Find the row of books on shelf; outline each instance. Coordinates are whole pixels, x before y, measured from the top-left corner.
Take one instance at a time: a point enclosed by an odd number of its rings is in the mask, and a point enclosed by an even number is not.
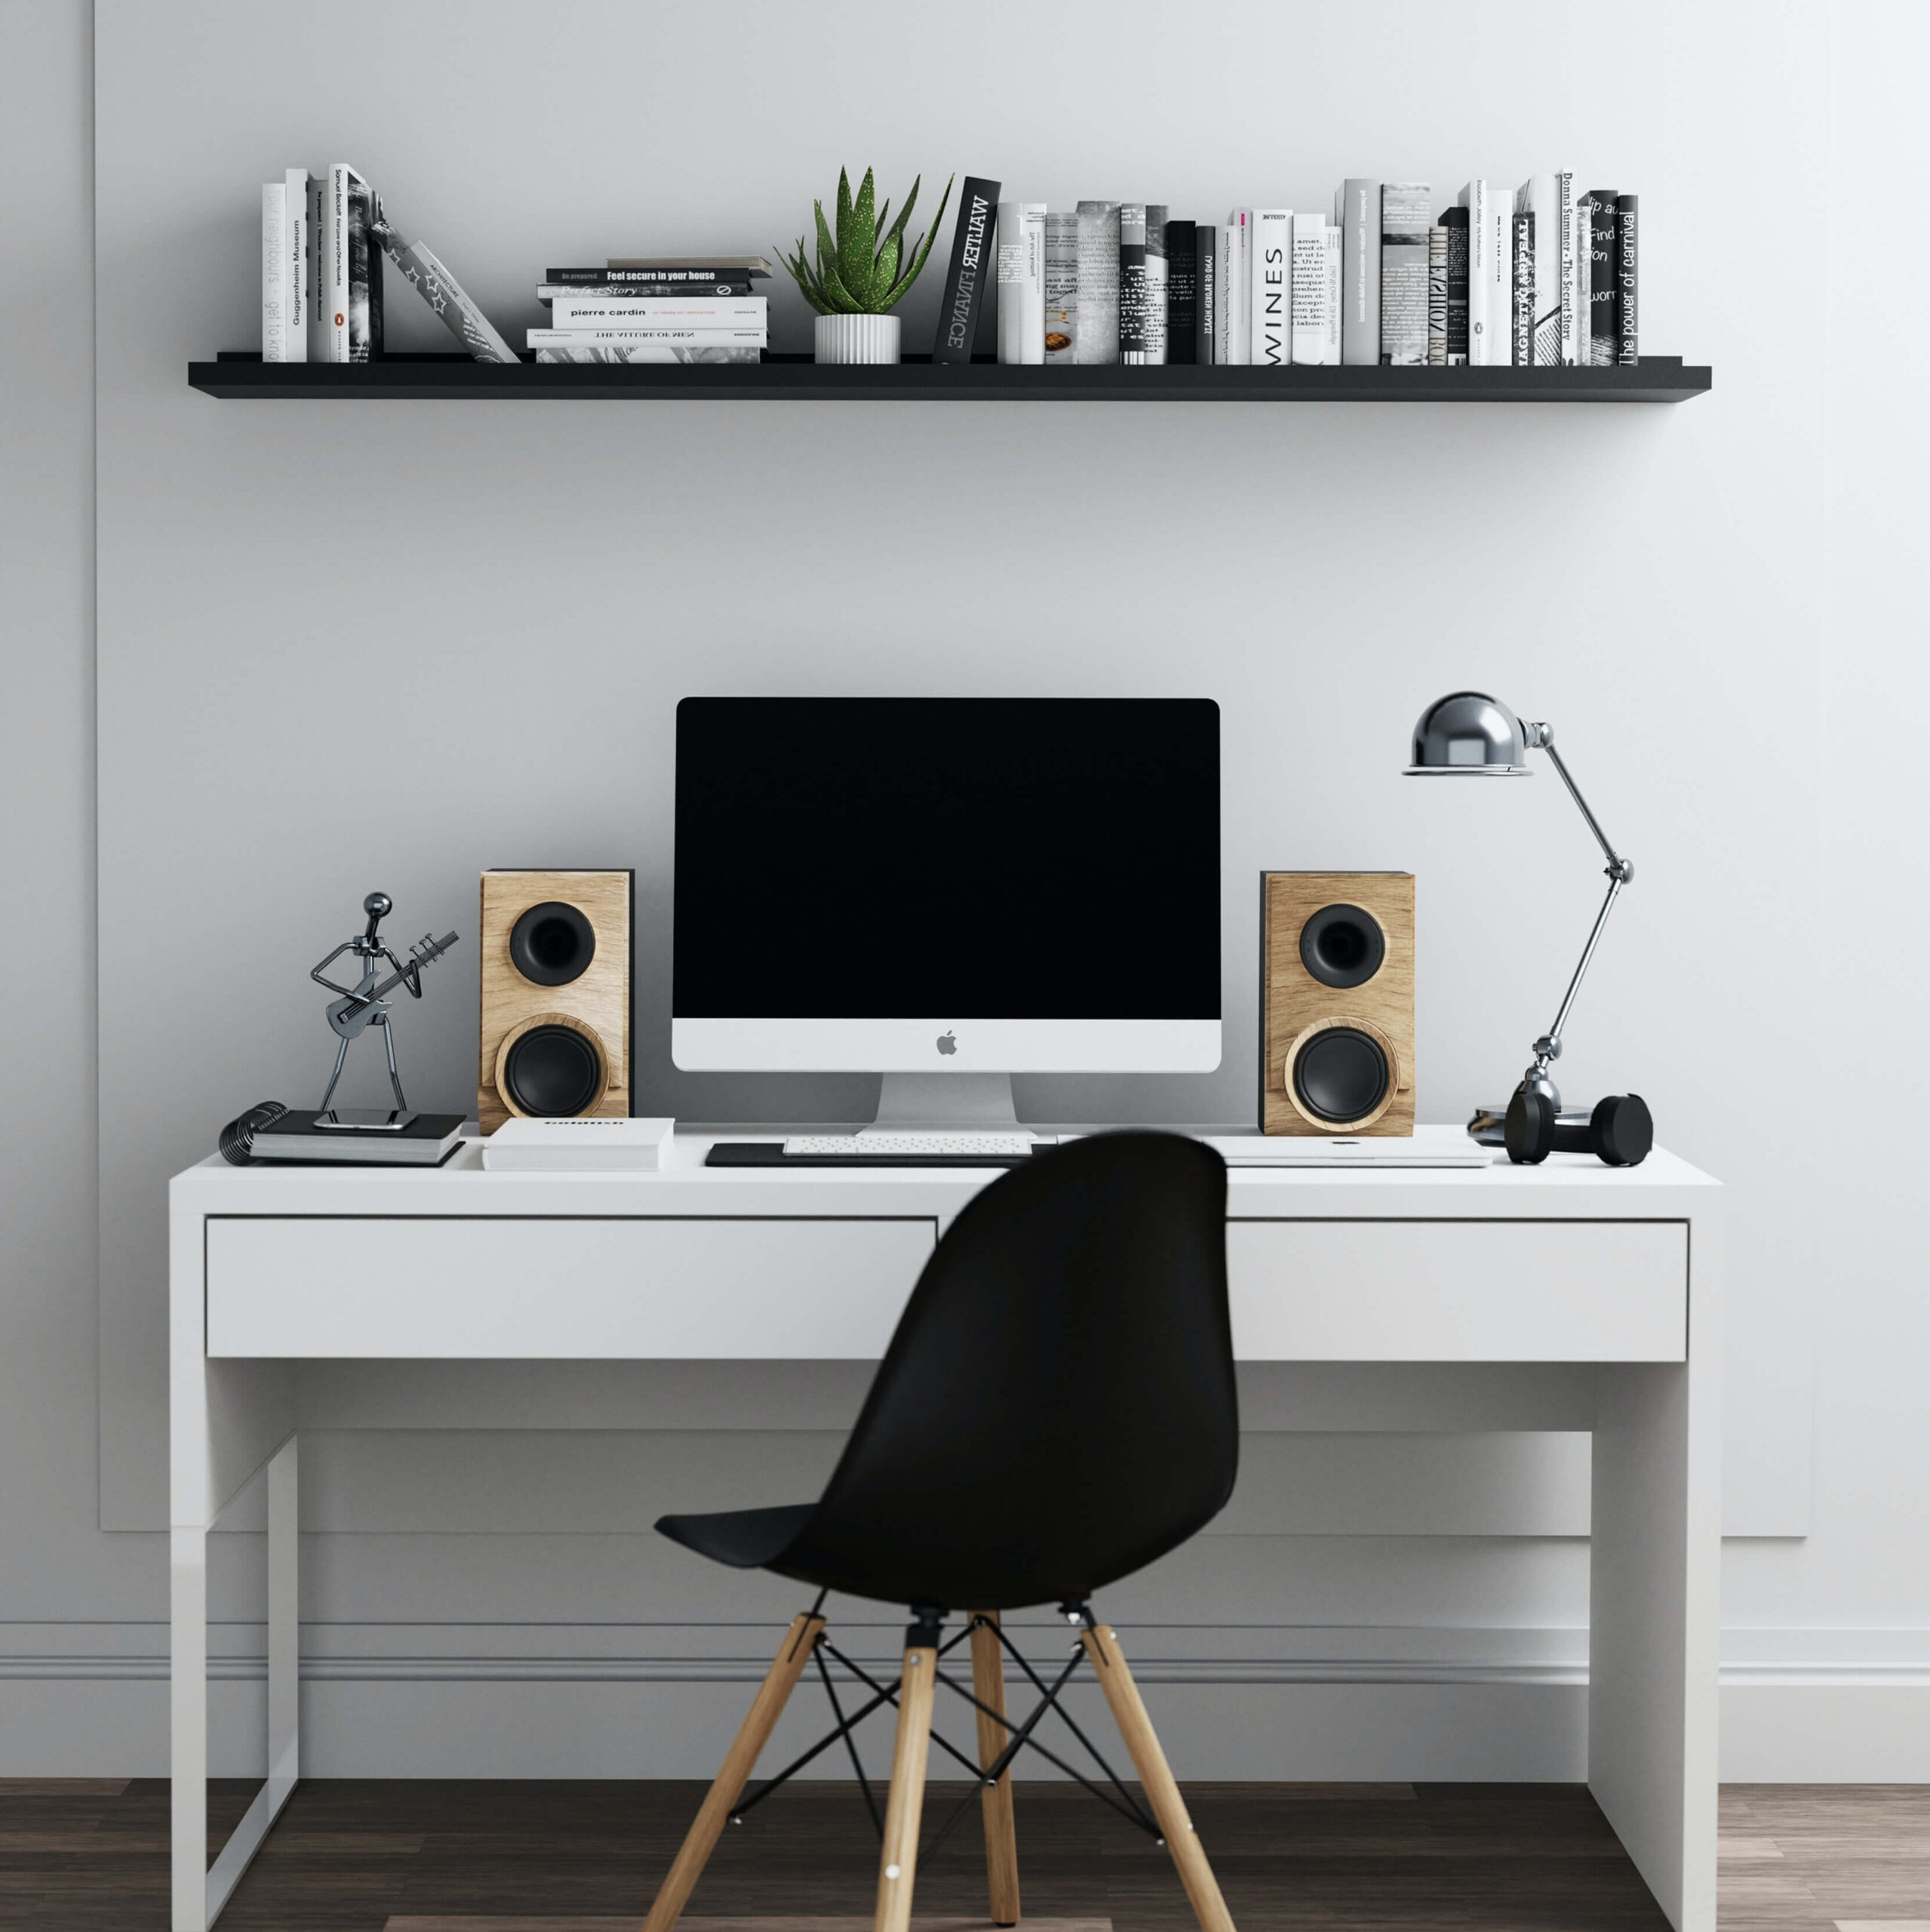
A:
[[[1158,204],[1086,201],[1063,213],[1039,203],[999,202],[997,257],[997,358],[1007,364],[1455,366],[1605,366],[1638,361],[1638,197],[1606,189],[1578,192],[1572,174],[1537,174],[1512,193],[1480,179],[1465,186],[1452,205],[1437,210],[1428,183],[1348,179],[1331,212],[1239,208],[1222,225],[1176,219]]]
[[[549,312],[549,325],[527,331],[525,344],[539,363],[723,363],[759,361],[768,342],[768,299],[752,293],[753,283],[770,277],[773,265],[763,256],[696,257],[613,258],[601,267],[550,268],[536,290],[537,299]]]

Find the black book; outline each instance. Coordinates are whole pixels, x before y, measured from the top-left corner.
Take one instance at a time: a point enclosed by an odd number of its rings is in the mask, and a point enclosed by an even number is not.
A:
[[[1194,364],[1197,359],[1199,294],[1196,223],[1191,220],[1169,220],[1166,226],[1167,281],[1166,285],[1166,358],[1169,364]]]
[[[638,279],[613,281],[605,276],[595,280],[546,282],[539,285],[539,299],[547,304],[559,289],[586,297],[689,297],[748,298],[754,293],[749,278],[740,277],[675,282]]]
[[[1216,358],[1215,315],[1218,304],[1219,229],[1212,224],[1194,225],[1197,318],[1194,361],[1199,365],[1213,365]]]
[[[1617,362],[1625,365],[1638,363],[1637,293],[1638,196],[1620,194],[1616,198]]]
[[[1618,358],[1619,310],[1617,251],[1618,196],[1614,190],[1594,190],[1584,198],[1588,211],[1589,315],[1587,320],[1587,352],[1583,359],[1591,366],[1612,366]]]
[[[942,294],[932,360],[939,364],[970,363],[981,318],[991,308],[988,297],[994,260],[993,245],[1000,183],[968,176],[964,181],[956,214],[951,254]]]
[[[254,1129],[251,1150],[254,1160],[322,1161],[351,1164],[438,1166],[454,1150],[465,1121],[463,1115],[419,1114],[408,1125],[397,1131],[361,1128],[323,1129],[317,1127],[318,1114],[313,1110],[290,1110],[266,1126]]]
[[[381,218],[379,199],[367,183],[358,181],[348,194],[346,213],[348,229],[349,324],[352,361],[359,362],[381,358],[384,346],[383,254],[375,232]]]
[[[1148,315],[1147,214],[1145,205],[1122,202],[1120,211],[1120,231],[1118,288],[1118,353],[1120,364],[1145,364],[1148,346]]]
[[[1453,206],[1442,212],[1439,225],[1446,230],[1446,362],[1451,366],[1467,365],[1470,359],[1470,210],[1465,207]]]
[[[747,296],[751,292],[751,278],[748,271],[709,269],[693,266],[622,271],[606,267],[552,268],[544,270],[544,283],[609,293],[662,294],[702,293]]]

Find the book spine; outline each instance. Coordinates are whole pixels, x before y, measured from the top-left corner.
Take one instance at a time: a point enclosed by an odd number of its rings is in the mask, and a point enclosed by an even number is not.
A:
[[[1621,365],[1632,365],[1639,362],[1637,284],[1638,223],[1639,197],[1632,193],[1617,196],[1615,236],[1618,325],[1616,361]]]
[[[1562,222],[1560,186],[1557,176],[1547,173],[1532,177],[1517,192],[1515,211],[1534,217],[1533,246],[1535,281],[1531,294],[1533,320],[1532,361],[1535,366],[1555,366],[1561,361],[1564,308],[1567,301],[1560,246]]]
[[[758,364],[764,352],[755,346],[700,346],[628,343],[604,345],[578,344],[542,346],[535,351],[534,360],[539,364],[579,364],[582,365]]]
[[[1216,276],[1215,294],[1215,362],[1223,366],[1232,361],[1235,235],[1231,223],[1216,225],[1215,242]]]
[[[1448,231],[1443,225],[1434,224],[1428,231],[1427,364],[1433,367],[1446,367],[1447,360],[1448,288]]]
[[[1292,211],[1282,209],[1259,209],[1254,211],[1252,232],[1252,361],[1255,365],[1280,368],[1292,362]]]
[[[1123,365],[1137,365],[1145,362],[1145,205],[1122,202],[1120,209],[1117,295],[1117,361]]]
[[[764,297],[626,297],[616,298],[587,297],[573,292],[558,297],[552,305],[552,326],[558,328],[607,326],[644,325],[655,323],[763,328],[767,327],[767,299]]]
[[[429,248],[420,241],[405,242],[386,221],[379,223],[375,233],[383,252],[477,361],[514,365],[519,358]]]
[[[1532,210],[1517,210],[1512,217],[1514,364],[1517,366],[1528,367],[1535,361],[1537,288],[1535,281],[1535,216]]]
[[[309,317],[312,302],[308,280],[312,255],[307,229],[310,203],[309,171],[305,168],[290,168],[284,174],[284,296],[283,360],[302,363],[308,361]]]
[[[1076,213],[1047,214],[1045,222],[1043,348],[1046,363],[1068,364],[1076,361],[1078,319],[1078,217]]]
[[[545,269],[543,279],[548,283],[582,286],[660,282],[675,288],[684,285],[724,283],[748,285],[752,277],[748,269],[696,264],[685,265],[660,264],[647,266],[628,266],[613,262],[603,266]],[[725,292],[737,292],[734,286]]]
[[[1198,365],[1211,366],[1217,361],[1217,317],[1221,249],[1224,231],[1219,224],[1199,223],[1195,226],[1195,257],[1197,278],[1195,361]]]
[[[349,212],[349,254],[350,361],[363,363],[381,357],[383,349],[383,257],[376,231],[381,219],[379,200],[366,180],[357,175],[354,179],[348,203]]]
[[[1327,329],[1323,364],[1338,367],[1342,361],[1342,315],[1344,291],[1343,238],[1340,228],[1329,223],[1326,231],[1326,275]]]
[[[1166,225],[1166,348],[1168,363],[1191,365],[1199,361],[1199,226],[1191,220],[1169,220]]]
[[[1332,331],[1328,269],[1329,238],[1332,232],[1323,215],[1295,212],[1291,224],[1290,337],[1291,361],[1295,365],[1318,365],[1327,361],[1326,345]]]
[[[1471,358],[1470,315],[1471,294],[1471,223],[1468,210],[1458,207],[1444,211],[1440,220],[1446,235],[1446,363],[1449,366],[1466,366]]]
[[[324,359],[333,364],[349,361],[349,281],[347,202],[352,170],[346,164],[333,164],[328,171],[323,219],[324,306],[323,328],[327,353]]]
[[[261,355],[264,362],[281,362],[286,358],[286,318],[287,311],[286,189],[284,183],[270,183],[262,185],[260,242],[261,288],[260,309]]]
[[[1590,211],[1589,248],[1590,272],[1587,361],[1593,367],[1613,366],[1617,358],[1619,334],[1616,243],[1618,196],[1615,190],[1597,189],[1584,198]]]
[[[309,176],[306,198],[306,261],[305,281],[307,299],[307,361],[319,362],[329,359],[329,343],[325,328],[325,262],[323,238],[324,216],[327,196],[327,177],[315,173]]]
[[[1579,231],[1579,211],[1572,173],[1563,172],[1557,174],[1559,215],[1560,223],[1561,365],[1573,368],[1581,358],[1580,348],[1584,327],[1579,279],[1583,256]]]
[[[1429,188],[1424,183],[1386,183],[1382,185],[1380,214],[1381,290],[1381,362],[1395,366],[1424,366],[1428,358]]]
[[[1119,288],[1120,205],[1114,201],[1084,200],[1077,204],[1079,324],[1073,355],[1080,365],[1111,365],[1118,361],[1120,343]]]
[[[1343,183],[1336,217],[1343,236],[1343,288],[1342,340],[1343,361],[1348,365],[1372,365],[1381,360],[1381,183],[1378,180],[1351,177]]]
[[[952,249],[942,300],[932,360],[939,364],[969,364],[972,359],[979,318],[985,304],[991,265],[991,251],[1000,191],[999,183],[968,176],[963,185],[955,221]]]
[[[997,228],[997,355],[1001,365],[1038,365],[1044,361],[1045,204],[1003,202],[999,205]]]
[[[1145,209],[1145,258],[1144,328],[1146,363],[1151,366],[1163,366],[1169,359],[1168,305],[1169,298],[1169,211],[1167,205],[1148,204]]]
[[[1247,365],[1252,363],[1252,210],[1237,208],[1229,214],[1228,227],[1231,240],[1228,285],[1226,289],[1228,362],[1237,365]]]
[[[585,344],[682,345],[693,346],[732,346],[762,348],[766,331],[758,328],[742,328],[665,326],[656,328],[626,328],[566,330],[534,328],[526,331],[526,346],[530,349]]]
[[[1513,361],[1514,312],[1513,235],[1511,199],[1487,180],[1477,180],[1464,188],[1459,201],[1468,212],[1469,283],[1469,359],[1477,366],[1507,366]]]
[[[748,277],[702,281],[603,281],[596,282],[543,282],[536,289],[537,300],[547,306],[560,298],[630,299],[656,297],[734,300],[754,299],[752,284]]]

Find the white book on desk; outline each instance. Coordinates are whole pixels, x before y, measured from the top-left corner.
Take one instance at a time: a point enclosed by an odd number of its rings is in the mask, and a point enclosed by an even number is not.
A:
[[[1197,1137],[1219,1152],[1230,1168],[1480,1168],[1492,1164],[1498,1156],[1470,1140],[1461,1128],[1419,1127],[1412,1137],[1317,1137],[1203,1134]]]
[[[674,1118],[512,1118],[495,1131],[483,1143],[482,1163],[490,1171],[651,1171],[662,1166],[663,1150],[675,1128]]]

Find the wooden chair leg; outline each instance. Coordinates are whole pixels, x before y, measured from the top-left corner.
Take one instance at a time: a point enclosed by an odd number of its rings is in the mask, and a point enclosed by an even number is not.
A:
[[[1232,1921],[1111,1627],[1102,1626],[1086,1631],[1082,1640],[1139,1777],[1202,1932],[1234,1932]]]
[[[686,1905],[800,1676],[808,1664],[825,1620],[820,1615],[802,1613],[796,1617],[653,1903],[644,1932],[671,1932]]]
[[[982,1789],[981,1796],[991,1916],[995,1926],[1016,1927],[1021,1916],[1011,1771],[1009,1765],[994,1783]],[[1002,1718],[1006,1711],[1001,1647],[997,1633],[998,1612],[976,1613],[970,1636],[974,1695]],[[1010,1733],[994,1718],[982,1709],[976,1714],[979,1761],[981,1768],[989,1768],[1006,1746]]]
[[[937,1653],[934,1644],[908,1644],[904,1654],[899,1712],[880,1860],[874,1932],[908,1932],[934,1697]]]

